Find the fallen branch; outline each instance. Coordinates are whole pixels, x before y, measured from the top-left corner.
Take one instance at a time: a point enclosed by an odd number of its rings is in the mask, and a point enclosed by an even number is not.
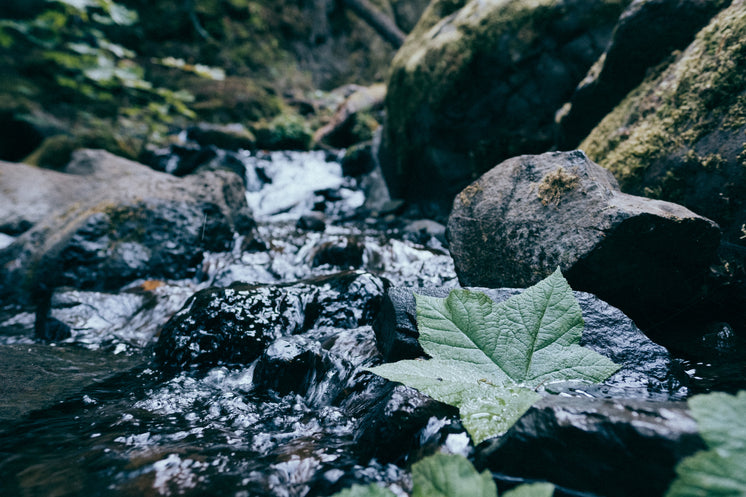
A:
[[[403,44],[406,34],[400,30],[393,20],[381,12],[371,3],[367,0],[344,0],[344,4],[370,26],[385,40],[398,49]]]

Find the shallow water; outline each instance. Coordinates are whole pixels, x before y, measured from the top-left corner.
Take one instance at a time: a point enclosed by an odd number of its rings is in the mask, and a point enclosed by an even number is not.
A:
[[[170,376],[153,366],[151,350],[160,327],[199,289],[238,282],[285,283],[348,269],[320,263],[313,257],[320,244],[356,243],[364,248],[358,269],[382,276],[398,286],[456,285],[452,260],[434,239],[430,248],[407,241],[396,233],[381,231],[374,222],[343,223],[365,200],[354,179],[343,177],[338,162],[328,162],[322,153],[278,153],[255,156],[243,153],[237,155],[247,166],[247,198],[259,222],[258,231],[268,250],[206,254],[196,279],[176,281],[136,281],[117,294],[58,289],[53,297],[53,316],[72,327],[72,337],[57,345],[35,343],[33,336],[33,315],[4,308],[0,315],[0,336],[5,372],[0,374],[0,381],[18,388],[6,389],[0,408],[0,420],[6,420],[0,438],[0,494],[25,496],[104,495],[128,496],[143,495],[298,496],[327,494],[343,483],[381,481],[398,493],[409,485],[407,473],[394,464],[383,464],[359,454],[353,435],[355,419],[343,409],[326,401],[323,381],[304,395],[255,392],[253,381],[254,365],[190,370]],[[330,356],[346,358],[342,370],[368,364],[377,357],[373,330],[368,326],[351,330],[319,329],[311,340],[335,336]],[[304,231],[295,227],[298,217],[324,205],[328,223],[325,232]]]

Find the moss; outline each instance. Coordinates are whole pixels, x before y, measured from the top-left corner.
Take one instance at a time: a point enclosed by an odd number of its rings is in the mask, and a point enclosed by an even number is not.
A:
[[[313,134],[306,121],[300,116],[290,111],[288,111],[268,121],[261,122],[254,127],[253,132],[256,137],[256,144],[259,149],[276,150],[290,149],[297,150],[308,150],[312,141]]]
[[[475,110],[471,106],[473,102],[464,97],[482,90],[485,95],[498,91],[500,84],[512,86],[511,77],[521,73],[521,64],[530,62],[532,56],[541,51],[548,25],[565,15],[564,3],[553,0],[507,0],[499,2],[436,2],[430,6],[393,60],[386,103],[387,117],[386,133],[394,147],[395,167],[399,174],[405,174],[412,163],[420,159],[425,139],[471,158],[473,173],[479,174],[496,163],[514,154],[537,152],[545,145],[537,132],[535,138],[515,137],[514,122],[522,119],[518,116],[502,115],[489,123],[493,139],[479,147],[469,139],[470,134],[460,134],[451,130],[468,127]],[[579,26],[575,26],[575,33],[615,20],[628,2],[624,0],[602,0],[591,4],[579,17]],[[449,11],[449,16],[434,23],[437,6],[458,5],[464,3],[459,10]],[[445,102],[449,102],[447,112],[440,112]],[[494,67],[504,67],[500,74],[495,74]],[[433,112],[439,112],[438,118],[434,119]]]
[[[650,167],[663,157],[683,149],[684,154],[695,147],[701,138],[718,130],[728,132],[744,125],[746,118],[744,107],[746,82],[746,12],[740,4],[724,11],[699,33],[694,43],[661,73],[650,76],[595,128],[580,146],[594,160],[612,171],[626,190],[639,191],[647,181],[645,177]],[[717,162],[707,161],[711,166]]]
[[[567,172],[562,166],[545,175],[539,183],[537,190],[537,195],[543,205],[547,206],[551,204],[555,205],[559,205],[564,195],[569,192],[577,188],[579,181],[578,175]]]

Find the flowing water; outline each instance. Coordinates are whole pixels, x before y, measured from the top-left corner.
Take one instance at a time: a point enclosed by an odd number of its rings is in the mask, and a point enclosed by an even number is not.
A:
[[[452,261],[435,237],[416,244],[395,230],[382,229],[378,220],[346,222],[366,200],[356,179],[343,176],[339,163],[319,153],[234,154],[246,167],[247,199],[254,212],[266,250],[207,253],[195,279],[176,281],[136,281],[115,295],[60,288],[53,297],[53,316],[72,327],[72,337],[59,344],[37,343],[33,338],[33,315],[8,308],[0,310],[0,352],[3,370],[0,384],[0,495],[28,496],[107,495],[117,496],[184,495],[252,496],[257,495],[296,496],[327,494],[344,483],[381,481],[398,493],[408,485],[407,474],[396,465],[380,463],[357,450],[354,438],[355,419],[348,410],[322,401],[320,392],[284,395],[254,391],[254,365],[165,373],[151,359],[159,328],[199,289],[239,282],[279,284],[338,272],[340,268],[314,258],[318,246],[354,244],[362,248],[358,270],[380,275],[398,286],[456,285]],[[354,366],[367,364],[376,353],[372,329],[324,329],[335,338],[332,352]],[[323,208],[328,222],[324,232],[296,229],[298,217]],[[465,434],[455,435],[447,442],[466,450]],[[431,427],[420,435],[426,438],[438,430]],[[447,421],[431,420],[439,428]]]
[[[154,361],[152,350],[162,326],[199,290],[241,283],[282,284],[332,275],[346,269],[323,257],[321,247],[353,247],[350,265],[361,275],[372,273],[398,286],[456,286],[452,260],[436,236],[393,228],[399,224],[355,216],[367,199],[358,179],[343,176],[340,164],[319,152],[235,153],[228,158],[246,168],[247,199],[258,223],[257,231],[265,247],[242,251],[240,238],[230,253],[206,253],[195,278],[177,281],[135,281],[117,293],[89,292],[66,288],[57,289],[53,298],[53,316],[72,327],[72,337],[56,345],[33,340],[33,314],[12,308],[0,308],[0,496],[275,496],[328,495],[353,483],[381,482],[401,496],[411,483],[402,465],[375,459],[370,448],[356,439],[362,413],[353,406],[364,404],[380,383],[358,383],[342,403],[328,401],[334,377],[352,378],[360,368],[379,360],[371,326],[319,326],[303,336],[302,341],[323,344],[330,373],[301,393],[282,394],[256,387],[255,364],[165,371]],[[721,388],[732,377],[740,389],[746,376],[743,358],[718,366],[736,338],[725,327],[704,338],[713,342],[713,361],[683,363],[693,381],[692,392]],[[454,419],[431,417],[416,435],[418,446],[444,446],[453,453],[470,452],[470,441]],[[322,231],[297,228],[300,217],[323,210],[327,223]],[[272,346],[292,348],[295,342],[284,340]],[[0,246],[10,244],[13,238],[2,236]]]

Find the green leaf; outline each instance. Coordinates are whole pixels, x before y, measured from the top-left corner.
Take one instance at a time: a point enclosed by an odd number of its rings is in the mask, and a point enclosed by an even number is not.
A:
[[[720,392],[714,392],[709,394],[692,396],[687,402],[692,415],[697,422],[700,434],[710,448],[731,451],[746,453],[746,391],[741,391],[735,396]]]
[[[554,485],[547,483],[534,483],[532,484],[524,484],[516,487],[504,493],[502,497],[551,497],[554,492]]]
[[[486,470],[480,474],[465,457],[456,455],[436,454],[420,461],[412,466],[413,493],[411,497],[497,497],[497,489],[490,472]]]
[[[390,490],[375,484],[370,484],[366,486],[360,485],[354,485],[335,494],[331,497],[396,497],[396,495]]]
[[[410,360],[369,368],[376,374],[415,388],[436,399],[458,407],[465,426],[475,443],[503,433],[540,397],[533,390],[545,382],[567,380],[604,381],[620,367],[598,353],[579,345],[583,327],[582,313],[571,289],[558,269],[554,274],[520,294],[500,303],[494,303],[486,294],[467,290],[452,290],[446,299],[416,295],[419,342],[431,360]]]
[[[723,496],[746,496],[746,391],[741,391],[735,396],[719,392],[694,396],[688,400],[691,413],[697,422],[700,434],[710,449],[699,452],[682,460],[676,467],[677,478],[669,488],[666,497]]]

